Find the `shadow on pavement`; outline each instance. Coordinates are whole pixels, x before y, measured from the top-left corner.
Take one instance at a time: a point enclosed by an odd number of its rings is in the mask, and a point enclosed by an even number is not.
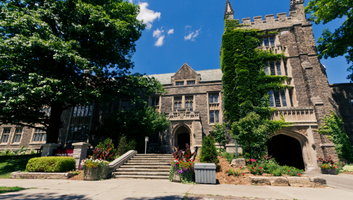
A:
[[[83,195],[74,195],[66,194],[68,195],[63,194],[51,193],[45,193],[27,194],[13,192],[9,192],[11,193],[7,193],[0,195],[0,199],[15,199],[28,200],[37,199],[35,200],[42,199],[61,200],[65,200],[88,199],[88,200],[91,199]]]
[[[143,197],[137,198],[140,200],[179,200],[181,199],[180,196],[176,195],[171,195],[171,196],[155,197]],[[126,198],[123,200],[136,200],[136,198]]]

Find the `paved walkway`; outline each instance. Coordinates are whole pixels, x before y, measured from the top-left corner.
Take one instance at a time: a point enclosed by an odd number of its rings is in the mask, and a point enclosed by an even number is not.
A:
[[[255,186],[221,185],[200,185],[202,184],[189,185],[174,183],[163,180],[140,180],[118,179],[99,181],[79,181],[57,180],[43,180],[13,179],[0,179],[0,186],[18,186],[28,188],[35,188],[11,193],[0,194],[0,199],[49,199],[62,200],[85,199],[91,200],[100,199],[98,200],[121,199],[127,200],[134,199],[158,199],[162,200],[177,199],[182,199],[187,194],[202,194],[208,197],[203,199],[217,199],[216,195],[239,197],[246,197],[271,199],[304,199],[333,200],[331,199],[349,200],[353,199],[353,191],[330,188],[309,188],[287,187]]]
[[[351,191],[353,192],[353,175],[346,174],[330,175],[323,174],[319,173],[310,173],[305,175],[308,175],[321,177],[325,179],[326,179],[328,185],[335,188],[344,190]],[[353,200],[353,197],[352,198]]]

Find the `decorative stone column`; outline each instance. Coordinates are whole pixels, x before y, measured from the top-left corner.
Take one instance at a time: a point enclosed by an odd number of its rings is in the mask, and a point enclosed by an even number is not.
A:
[[[73,143],[72,145],[74,148],[73,157],[75,158],[76,164],[76,169],[78,169],[81,162],[81,160],[85,159],[87,156],[87,150],[90,145],[89,143],[81,142],[79,143]]]
[[[57,149],[60,145],[58,144],[50,143],[46,143],[48,144],[44,144],[42,145],[43,149],[42,152],[41,157],[52,156],[53,156],[53,150]]]

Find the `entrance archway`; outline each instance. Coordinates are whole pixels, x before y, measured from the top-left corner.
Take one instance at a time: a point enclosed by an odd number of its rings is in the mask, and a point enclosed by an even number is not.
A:
[[[273,156],[280,165],[286,165],[296,167],[296,168],[305,170],[304,162],[303,159],[302,148],[300,142],[296,139],[292,137],[285,135],[280,134],[273,137],[268,141],[268,154]]]
[[[176,131],[175,133],[176,139],[176,146],[179,146],[179,149],[185,150],[185,148],[186,144],[190,145],[190,134],[189,130],[185,127],[184,126],[180,126]]]

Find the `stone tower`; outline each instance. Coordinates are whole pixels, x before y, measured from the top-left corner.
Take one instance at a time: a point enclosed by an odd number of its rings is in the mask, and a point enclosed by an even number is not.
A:
[[[269,14],[264,17],[258,16],[252,18],[242,18],[241,24],[248,25],[242,28],[253,28],[258,29],[266,33],[275,31],[279,34],[268,34],[263,37],[259,48],[266,50],[270,50],[275,53],[284,53],[286,58],[276,62],[270,62],[265,69],[265,73],[272,75],[285,75],[290,78],[284,83],[292,88],[280,91],[269,91],[271,106],[276,107],[277,111],[273,115],[273,119],[281,119],[282,114],[286,121],[293,123],[291,127],[283,129],[271,138],[269,142],[268,151],[278,158],[281,164],[293,165],[293,161],[286,160],[285,156],[294,155],[298,168],[300,166],[299,162],[303,162],[304,167],[307,171],[318,170],[317,157],[327,157],[331,156],[337,161],[338,159],[334,144],[316,131],[323,118],[326,114],[330,114],[331,110],[337,112],[337,105],[332,96],[325,69],[319,60],[311,23],[305,17],[303,0],[290,0],[290,11],[288,17],[286,13],[278,13],[275,18],[275,14]],[[229,1],[227,0],[226,6],[225,17],[229,13],[234,13]],[[233,16],[228,16],[228,19],[233,19]]]

